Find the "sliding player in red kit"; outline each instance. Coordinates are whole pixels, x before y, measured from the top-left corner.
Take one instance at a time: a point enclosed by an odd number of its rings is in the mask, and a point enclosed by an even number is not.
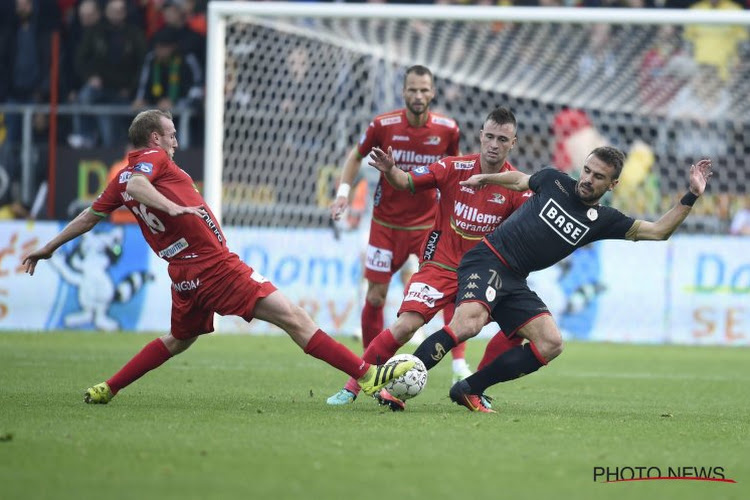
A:
[[[282,328],[307,353],[356,378],[364,391],[372,394],[386,383],[409,370],[414,362],[385,367],[371,366],[318,328],[306,312],[293,304],[270,282],[228,250],[223,232],[190,177],[171,160],[177,147],[176,131],[170,113],[157,110],[140,112],[132,122],[128,134],[135,150],[128,154],[128,164],[107,186],[91,207],[84,210],[44,247],[29,254],[22,261],[31,276],[39,259],[48,259],[62,245],[89,230],[123,204],[135,214],[144,237],[154,252],[169,263],[168,271],[172,282],[171,332],[152,341],[109,379],[86,390],[84,397],[85,403],[106,404],[122,389],[192,345],[199,335],[213,332],[213,314],[236,315],[248,321],[256,317]]]
[[[516,143],[516,117],[507,108],[497,108],[488,115],[480,132],[481,153],[477,154],[445,158],[427,167],[421,167],[407,173],[395,167],[392,151],[385,152],[379,148],[373,149],[370,164],[382,172],[393,189],[408,190],[417,193],[426,190],[439,189],[440,196],[436,218],[422,246],[419,271],[413,275],[405,290],[397,321],[374,338],[362,355],[365,360],[388,360],[409,340],[419,328],[428,322],[442,309],[454,304],[458,287],[456,271],[462,256],[495,228],[529,198],[531,192],[518,192],[506,188],[474,190],[462,187],[459,182],[479,173],[517,171],[507,160],[507,156]],[[488,345],[480,367],[520,342],[502,335],[495,335]],[[382,404],[387,404],[395,411],[404,410],[404,403],[381,389],[377,397]],[[342,389],[356,395],[359,390],[357,382],[352,377]]]

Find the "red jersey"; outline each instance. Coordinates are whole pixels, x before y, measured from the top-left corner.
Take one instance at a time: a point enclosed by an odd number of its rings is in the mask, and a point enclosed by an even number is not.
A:
[[[426,124],[420,127],[412,127],[408,122],[405,108],[375,117],[362,136],[357,147],[362,158],[368,155],[373,147],[378,147],[387,152],[388,146],[392,147],[396,167],[408,172],[420,167],[425,167],[446,156],[456,156],[459,151],[459,128],[455,121],[429,111]],[[436,208],[436,193],[434,189],[411,193],[407,191],[399,191],[390,186],[381,172],[380,180],[374,195],[373,221],[389,227],[409,229],[428,229],[433,222]]]
[[[99,215],[107,215],[123,204],[134,213],[145,239],[156,254],[169,262],[195,262],[209,258],[215,258],[228,252],[224,235],[214,216],[198,191],[191,177],[171,160],[166,152],[158,147],[130,152],[128,156],[128,164],[112,180],[91,206],[92,210]],[[206,214],[203,218],[190,214],[172,216],[160,210],[148,207],[132,198],[126,191],[127,182],[133,174],[143,174],[161,194],[179,205],[186,206],[204,206]]]
[[[427,167],[421,167],[412,171],[409,179],[410,187],[415,191],[436,188],[440,189],[440,199],[434,224],[422,246],[420,263],[430,263],[447,269],[456,270],[463,255],[485,236],[493,231],[505,219],[533,195],[531,191],[520,192],[496,185],[487,185],[480,189],[471,188],[459,185],[459,181],[467,179],[473,175],[482,173],[479,154],[465,156],[445,158]],[[514,167],[506,161],[500,171],[516,171]]]

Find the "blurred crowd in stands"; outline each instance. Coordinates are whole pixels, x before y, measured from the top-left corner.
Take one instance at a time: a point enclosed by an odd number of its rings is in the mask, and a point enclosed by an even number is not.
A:
[[[158,107],[163,109],[188,108],[198,117],[193,136],[195,145],[202,146],[202,122],[207,25],[206,16],[208,0],[0,0],[0,104],[50,103],[51,86],[55,84],[58,104],[81,105],[81,112],[62,116],[57,135],[59,142],[73,148],[114,147],[123,149],[129,114],[92,114],[84,112],[87,105],[125,105],[134,111],[147,107]],[[672,117],[683,118],[687,110],[698,114],[696,119],[705,120],[735,108],[723,87],[731,80],[748,68],[748,29],[741,26],[696,26],[683,29],[665,25],[643,55],[638,76],[642,101]],[[750,0],[437,0],[392,1],[376,0],[368,3],[447,4],[471,5],[655,8],[676,8],[730,10],[750,9]],[[578,74],[583,81],[588,73],[613,78],[616,70],[607,25],[592,25],[590,50],[580,54]],[[0,150],[16,147],[21,143],[21,115],[12,113],[0,114]],[[59,78],[51,82],[52,40],[58,37],[59,41]],[[47,114],[34,115],[34,131],[40,141],[46,141]],[[693,137],[685,137],[685,148],[700,143]],[[694,85],[680,80],[687,73],[693,75]],[[703,107],[694,104],[705,101]]]

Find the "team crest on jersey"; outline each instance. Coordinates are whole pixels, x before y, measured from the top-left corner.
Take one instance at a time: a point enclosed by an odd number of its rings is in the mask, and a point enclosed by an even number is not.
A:
[[[500,193],[492,193],[492,198],[487,200],[489,202],[503,205],[506,201],[506,198]]]
[[[429,173],[429,168],[426,166],[420,166],[412,170],[413,175],[416,176],[420,176]]]
[[[491,302],[495,300],[496,296],[496,291],[493,287],[489,286],[488,286],[485,292],[485,296],[488,302]]]
[[[392,141],[396,142],[400,141],[401,142],[407,142],[411,139],[407,136],[401,135],[393,135],[392,137]]]
[[[471,170],[473,169],[475,165],[475,161],[458,161],[453,163],[455,171],[456,170]]]
[[[402,122],[402,119],[400,115],[396,115],[396,116],[387,117],[380,120],[380,124],[383,126],[389,125],[398,124]]]
[[[129,170],[124,172],[120,173],[118,181],[118,183],[122,184],[123,183],[127,183],[130,178],[131,178],[132,174]]]
[[[139,172],[147,175],[151,175],[153,171],[153,163],[141,162],[136,164],[133,168],[134,173],[135,172]]]
[[[548,226],[566,242],[575,247],[587,233],[589,228],[566,212],[554,199],[550,199],[544,206],[539,216],[546,222]]]
[[[439,145],[442,139],[438,136],[429,136],[425,142],[423,143],[426,145]]]
[[[431,308],[435,307],[435,302],[443,297],[444,293],[429,285],[424,283],[415,282],[410,284],[409,288],[405,294],[404,298],[404,302],[409,301],[415,301],[423,303]]]

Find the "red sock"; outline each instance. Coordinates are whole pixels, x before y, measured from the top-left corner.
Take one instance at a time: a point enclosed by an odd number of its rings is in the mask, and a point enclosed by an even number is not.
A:
[[[158,367],[172,357],[171,354],[159,337],[149,343],[114,375],[110,379],[106,381],[110,388],[113,394],[132,383],[148,372]]]
[[[384,322],[383,307],[375,307],[366,300],[361,315],[361,322],[363,346],[366,348],[375,337],[383,330]]]
[[[456,360],[465,359],[466,342],[461,342],[452,349],[451,352],[453,360]]]
[[[366,349],[362,357],[367,362],[373,364],[383,364],[395,354],[401,346],[393,336],[390,330],[386,329],[373,339]],[[360,387],[356,379],[350,377],[344,388],[355,394],[359,394]]]
[[[320,329],[318,329],[308,342],[304,349],[305,353],[322,360],[334,367],[346,373],[356,379],[361,378],[366,372],[370,365],[363,360],[346,347],[333,339]]]
[[[515,336],[510,339],[507,338],[502,331],[498,331],[490,340],[485,350],[483,357],[478,366],[477,370],[481,369],[491,362],[497,357],[512,348],[522,344],[523,338]]]

